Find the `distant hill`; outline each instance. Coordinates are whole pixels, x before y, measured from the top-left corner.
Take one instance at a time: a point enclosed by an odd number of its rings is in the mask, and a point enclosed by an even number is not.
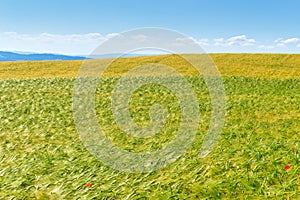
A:
[[[87,58],[83,56],[71,56],[55,54],[50,54],[44,53],[40,54],[36,53],[16,53],[12,52],[0,51],[0,61],[27,61],[34,60],[38,61],[45,60],[83,60]]]
[[[146,56],[150,56],[154,54],[107,54],[99,55],[79,56],[73,56],[57,54],[41,53],[22,52],[16,51],[14,52],[0,51],[0,62],[3,61],[31,61],[52,60],[78,60],[107,58],[131,57]]]

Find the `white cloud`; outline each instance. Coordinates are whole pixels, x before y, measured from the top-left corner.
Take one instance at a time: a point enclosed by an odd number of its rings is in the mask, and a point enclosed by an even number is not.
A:
[[[285,47],[287,45],[292,44],[296,44],[300,42],[300,38],[291,38],[285,39],[279,38],[274,41],[276,44],[276,46],[281,47]]]
[[[277,43],[283,40],[283,38],[278,38],[273,42]]]
[[[87,55],[89,54],[102,43],[108,39],[118,36],[122,37],[123,36],[117,33],[112,33],[105,35],[98,33],[74,34],[53,34],[49,33],[33,34],[22,34],[14,32],[5,32],[0,34],[0,51],[24,51],[42,53],[57,53],[75,55]],[[239,51],[249,51],[258,52],[261,50],[279,51],[278,52],[289,50],[289,49],[283,47],[300,48],[300,37],[282,38],[278,38],[271,43],[266,41],[257,42],[254,38],[249,38],[245,35],[239,35],[227,38],[222,38],[208,39],[206,38],[196,39],[192,37],[188,37],[176,38],[174,45],[177,45],[180,50],[187,46],[192,46],[196,44],[206,48],[211,52],[216,52],[220,51],[224,52]],[[147,36],[141,34],[134,36],[136,40],[142,42],[148,39]],[[247,49],[243,47],[249,47]]]
[[[247,36],[245,35],[238,35],[240,36],[236,36],[225,39],[223,38],[214,39],[214,46],[251,46],[255,45],[256,42],[255,39],[247,38]]]
[[[229,45],[229,46],[234,45],[247,46],[251,46],[255,44],[253,43],[257,42],[253,39],[250,39],[245,36],[246,35],[241,35],[239,36],[235,36],[228,39],[227,40],[227,41]]]
[[[263,49],[274,49],[275,47],[271,45],[259,45],[258,48]]]
[[[192,37],[183,37],[181,38],[176,38],[177,43],[178,42],[181,42],[189,44],[195,44],[195,43],[201,46],[209,46],[211,45],[208,39],[207,38],[203,38],[199,39],[198,40]]]
[[[90,40],[103,40],[106,38],[105,37],[98,33],[78,34],[62,35],[54,34],[44,33],[37,35],[19,34],[15,32],[7,32],[2,34],[5,37],[16,40],[31,41],[59,41],[61,40],[74,42]]]
[[[282,43],[287,44],[292,43],[296,43],[300,41],[300,39],[298,38],[292,38],[288,39],[281,41]]]
[[[227,40],[228,42],[232,42],[245,41],[247,40],[247,37],[245,35],[241,35],[239,36],[235,36],[228,39]]]
[[[205,38],[201,39],[195,42],[197,43],[201,46],[209,46],[210,44],[208,39]]]
[[[179,37],[177,38],[176,38],[174,43],[172,43],[173,46],[183,48],[181,49],[185,49],[187,47],[197,46],[197,44],[201,46],[205,46],[203,45],[204,43],[201,44],[202,40],[200,40],[200,42],[195,39],[196,38],[190,37]]]
[[[181,37],[174,39],[177,41],[175,42],[184,43],[197,43],[197,40],[195,38],[191,37]]]
[[[63,54],[82,55],[88,54],[104,41],[118,34],[112,33],[104,36],[98,33],[76,34],[71,34],[63,35],[46,33],[36,34],[21,34],[14,32],[7,32],[3,33],[0,33],[0,50],[4,50],[13,51],[18,50],[22,51],[39,52],[59,53]]]
[[[216,38],[218,39],[214,39],[214,46],[225,46],[225,45],[224,41],[225,42],[224,38]]]

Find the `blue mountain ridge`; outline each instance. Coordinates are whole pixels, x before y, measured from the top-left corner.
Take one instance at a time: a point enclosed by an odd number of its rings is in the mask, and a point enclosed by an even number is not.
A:
[[[10,52],[4,51],[0,51],[0,61],[33,61],[52,60],[83,60],[87,58],[83,56],[71,56],[55,54],[43,53],[35,53],[25,54]]]
[[[147,56],[156,55],[154,54],[123,54],[119,53],[111,54],[96,55],[82,56],[73,56],[57,54],[43,53],[34,53],[22,52],[18,52],[0,51],[0,62],[3,61],[33,61],[54,60],[81,60],[92,59],[111,58],[134,57],[143,56]]]

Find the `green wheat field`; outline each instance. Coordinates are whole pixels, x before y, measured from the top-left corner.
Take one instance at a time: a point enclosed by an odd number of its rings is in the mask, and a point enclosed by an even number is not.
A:
[[[72,109],[72,98],[76,75],[83,61],[50,61],[0,62],[0,199],[299,199],[300,191],[300,55],[268,54],[213,54],[211,55],[222,76],[226,94],[226,121],[219,140],[212,152],[204,158],[197,157],[210,122],[211,108],[209,93],[203,79],[196,75],[196,71],[175,55],[149,56],[119,59],[108,68],[98,85],[95,98],[97,119],[108,138],[116,145],[130,152],[154,151],[163,147],[175,137],[180,119],[180,108],[174,94],[165,88],[155,85],[147,85],[134,92],[129,105],[133,121],[142,126],[149,124],[149,108],[156,103],[162,104],[168,110],[168,117],[165,126],[160,133],[151,138],[135,138],[122,132],[114,121],[111,105],[111,93],[122,74],[137,65],[147,63],[158,63],[172,66],[185,77],[192,86],[199,101],[200,123],[193,145],[176,161],[166,167],[150,173],[127,173],[111,169],[98,160],[86,150],[76,130]]]

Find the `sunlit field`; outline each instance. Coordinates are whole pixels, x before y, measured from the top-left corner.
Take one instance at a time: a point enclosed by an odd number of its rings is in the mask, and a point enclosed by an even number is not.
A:
[[[149,107],[159,101],[168,111],[168,117],[165,128],[151,139],[134,138],[123,133],[115,123],[111,109],[111,94],[115,85],[123,73],[143,63],[157,63],[172,66],[187,79],[192,86],[199,101],[200,123],[193,145],[175,162],[157,171],[139,174],[120,172],[105,165],[90,154],[83,145],[76,130],[72,110],[72,99],[75,78],[83,61],[56,61],[0,62],[0,199],[152,199],[298,199],[300,195],[300,156],[299,152],[300,142],[300,55],[268,54],[212,54],[211,57],[222,75],[226,94],[226,121],[220,138],[213,151],[205,158],[198,157],[203,139],[208,129],[211,111],[210,96],[204,81],[196,75],[197,71],[174,55],[128,58],[122,58],[112,63],[104,74],[104,78],[99,81],[95,97],[97,120],[109,139],[115,144],[130,152],[153,151],[161,148],[174,138],[180,119],[180,109],[174,95],[166,88],[148,85],[137,90],[132,97],[130,107],[133,120],[139,125],[143,126],[149,122]]]

